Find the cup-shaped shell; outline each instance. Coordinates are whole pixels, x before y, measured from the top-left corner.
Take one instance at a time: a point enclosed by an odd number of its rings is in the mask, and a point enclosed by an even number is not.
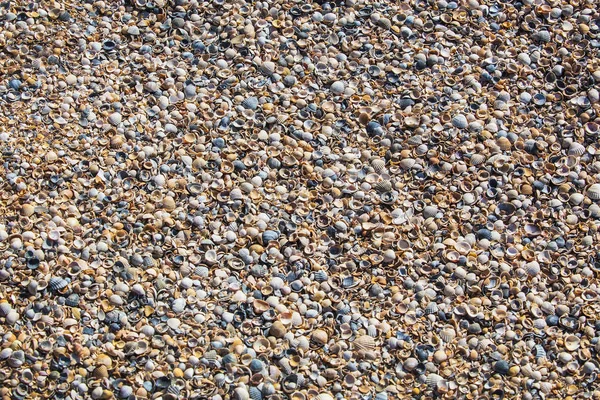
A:
[[[568,335],[564,340],[564,344],[565,348],[569,351],[572,351],[577,350],[580,346],[580,340],[577,336],[573,335]]]

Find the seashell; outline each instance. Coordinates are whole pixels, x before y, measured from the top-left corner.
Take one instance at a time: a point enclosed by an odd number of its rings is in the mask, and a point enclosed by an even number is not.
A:
[[[435,302],[431,302],[426,306],[425,310],[425,314],[434,314],[438,312],[438,307],[436,303]]]
[[[416,164],[416,160],[412,158],[404,158],[406,159],[402,159],[399,163],[399,166],[404,170],[408,170],[412,168]]]
[[[328,276],[326,271],[320,270],[315,272],[314,271],[313,277],[316,282],[324,282],[328,280]]]
[[[543,346],[541,345],[538,345],[534,346],[534,352],[535,356],[537,359],[542,358],[546,358],[546,352]]]
[[[49,282],[48,286],[51,291],[57,291],[62,289],[66,287],[69,283],[69,281],[63,278],[59,277],[52,277]]]
[[[386,164],[384,160],[380,159],[376,159],[371,162],[371,165],[376,173],[380,173],[385,170],[385,168]]]
[[[263,63],[259,66],[259,71],[265,75],[270,76],[274,74],[276,69],[276,64],[270,61],[268,61]]]
[[[258,108],[259,102],[257,97],[253,96],[251,96],[242,101],[242,106],[247,109],[254,110],[256,110]]]
[[[454,329],[450,327],[446,327],[441,330],[439,334],[440,337],[444,342],[449,343],[453,341],[456,336],[456,333]]]
[[[393,187],[392,182],[389,180],[385,179],[378,182],[373,185],[373,188],[380,193],[383,193],[391,191]]]
[[[356,338],[353,343],[354,347],[357,351],[374,351],[376,348],[376,343],[374,338],[370,336],[366,335],[364,335]]]
[[[311,341],[315,344],[319,346],[324,346],[328,341],[328,335],[325,331],[320,329],[316,329],[311,335]]]
[[[568,155],[576,156],[580,156],[584,154],[586,151],[586,147],[581,144],[577,142],[572,142],[568,151]]]
[[[470,163],[471,165],[476,166],[480,165],[485,162],[486,158],[484,155],[480,154],[473,154],[470,158]]]
[[[461,114],[459,114],[452,118],[451,122],[453,126],[459,129],[466,129],[468,126],[468,122],[465,116]]]
[[[600,200],[600,184],[593,184],[587,189],[586,193],[589,198],[593,200]]]
[[[430,374],[426,377],[426,381],[427,385],[433,388],[437,388],[444,380],[445,379],[441,376],[437,374]]]
[[[263,399],[263,395],[261,391],[256,387],[250,387],[248,390],[249,396],[251,400],[261,400]]]
[[[580,346],[580,340],[577,336],[573,335],[568,335],[564,340],[564,347],[569,351],[573,351],[577,350]]]
[[[313,399],[316,400],[334,400],[334,397],[331,395],[327,393],[320,393]]]

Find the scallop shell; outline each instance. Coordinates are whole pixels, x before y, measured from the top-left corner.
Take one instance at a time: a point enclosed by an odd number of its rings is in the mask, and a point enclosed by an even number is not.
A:
[[[426,377],[426,381],[427,385],[433,388],[437,388],[439,384],[440,384],[444,381],[443,377],[437,374],[430,374]]]
[[[447,343],[452,342],[456,336],[456,333],[454,329],[450,327],[447,327],[441,330],[439,335],[442,340]]]
[[[79,304],[80,299],[78,294],[74,293],[70,295],[69,295],[65,301],[65,304],[70,307],[77,307]]]
[[[436,303],[434,302],[430,302],[425,309],[425,314],[434,314],[438,312],[438,307]]]
[[[389,180],[385,179],[378,182],[373,185],[373,188],[380,193],[383,193],[391,191],[393,187],[392,182]]]
[[[68,285],[68,281],[63,278],[59,277],[54,277],[50,279],[48,287],[49,287],[51,291],[57,291],[61,289],[62,289]]]
[[[535,276],[539,274],[541,269],[539,263],[535,261],[528,263],[525,265],[525,269],[529,276]]]
[[[376,343],[374,338],[370,336],[366,335],[364,335],[355,339],[353,343],[354,344],[354,348],[358,351],[372,351],[376,349]]]
[[[400,167],[405,170],[411,169],[416,163],[416,160],[412,158],[404,158],[406,159],[402,159],[399,163]]]
[[[255,400],[262,400],[263,396],[261,391],[256,387],[250,387],[248,391],[249,393],[250,399]]]
[[[376,173],[381,173],[384,169],[385,171],[385,164],[386,166],[385,160],[381,159],[376,159],[371,162],[371,165]]]
[[[586,149],[583,145],[577,142],[572,142],[568,151],[568,155],[579,156],[583,155],[585,153]]]
[[[590,199],[595,200],[600,200],[600,184],[596,183],[597,184],[592,184],[587,190],[587,195]]]
[[[484,155],[480,154],[473,154],[470,159],[470,161],[471,165],[476,166],[481,164],[485,162],[486,158]]]

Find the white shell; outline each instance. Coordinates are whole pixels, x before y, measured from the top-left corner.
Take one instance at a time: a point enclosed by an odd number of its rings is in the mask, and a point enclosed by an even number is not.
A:
[[[600,200],[600,184],[596,183],[597,184],[592,184],[587,190],[587,196],[591,199],[596,200]]]

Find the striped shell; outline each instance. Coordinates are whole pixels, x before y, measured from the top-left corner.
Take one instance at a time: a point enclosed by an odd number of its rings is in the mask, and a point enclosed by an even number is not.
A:
[[[542,358],[546,358],[546,352],[543,346],[541,345],[537,345],[534,347],[534,351],[536,359]]]
[[[373,325],[368,325],[366,329],[367,329],[367,334],[372,337],[374,337],[374,338],[378,336],[377,328]]]
[[[234,364],[237,362],[237,358],[235,354],[231,353],[229,353],[222,357],[222,363],[225,364]]]
[[[433,314],[437,313],[439,309],[438,308],[437,304],[433,302],[430,302],[425,309],[425,314]]]
[[[470,161],[471,165],[476,166],[481,164],[485,162],[486,158],[484,155],[480,154],[473,154],[470,159]]]
[[[371,162],[371,165],[376,173],[378,173],[382,172],[385,168],[385,160],[381,159],[376,159]]]
[[[433,388],[437,388],[439,384],[443,382],[444,380],[442,376],[435,374],[431,374],[427,376],[426,381],[427,385]]]
[[[57,291],[61,289],[62,289],[68,285],[68,281],[63,278],[59,277],[54,277],[50,279],[48,287],[53,291]]]
[[[318,282],[322,282],[327,281],[328,277],[327,272],[322,270],[320,270],[315,272],[314,273],[314,280]]]
[[[180,394],[181,390],[178,386],[174,385],[169,385],[167,392],[173,394],[177,396]]]
[[[600,184],[596,183],[597,184],[592,184],[587,190],[587,195],[590,199],[595,200],[600,200]]]
[[[262,400],[263,396],[261,391],[256,387],[250,387],[248,391],[249,391],[249,393],[250,399],[255,400]]]
[[[349,277],[344,277],[342,280],[342,287],[346,288],[350,288],[356,286],[357,282],[355,280],[353,276],[347,276]]]
[[[399,162],[399,164],[401,168],[406,170],[410,169],[416,164],[416,160],[412,158],[405,158]]]
[[[216,351],[215,350],[211,350],[204,353],[203,358],[210,362],[211,361],[216,361],[218,357],[218,355]]]
[[[390,29],[392,24],[389,18],[381,18],[377,21],[377,25],[385,29]]]
[[[385,179],[378,182],[373,185],[373,188],[380,193],[383,193],[391,191],[393,187],[392,182],[389,180]]]
[[[584,154],[586,150],[585,146],[577,142],[572,142],[568,151],[568,155],[576,156],[580,156]]]
[[[242,101],[242,106],[247,109],[251,109],[253,110],[257,108],[258,106],[258,98],[254,96],[251,96]]]
[[[334,400],[333,396],[327,393],[322,393],[318,395],[313,399],[316,400]]]
[[[450,327],[446,327],[440,331],[439,335],[442,340],[447,343],[452,342],[456,336],[456,333],[454,329]]]
[[[80,299],[78,294],[74,293],[70,295],[69,295],[65,301],[65,304],[70,307],[76,307],[79,305],[79,301]]]
[[[366,351],[371,351],[376,349],[376,343],[373,337],[366,335],[362,335],[364,336],[357,337],[353,343],[356,350],[361,351],[361,350]]]

